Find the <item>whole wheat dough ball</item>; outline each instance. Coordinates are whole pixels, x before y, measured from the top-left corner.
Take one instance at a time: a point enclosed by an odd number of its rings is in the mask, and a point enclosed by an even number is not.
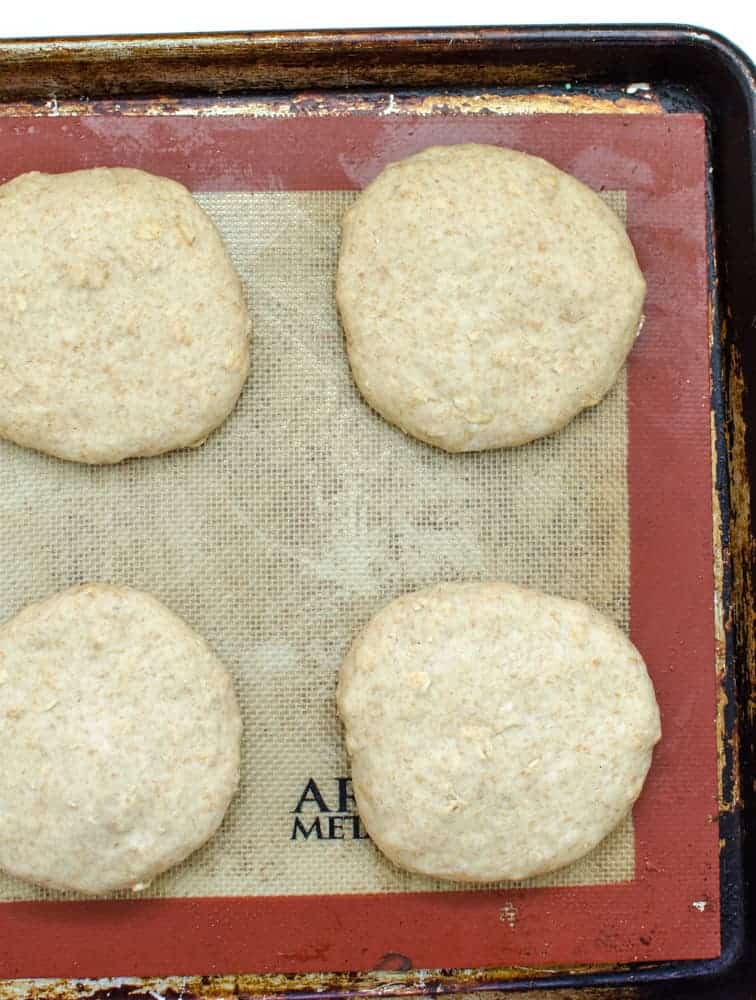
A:
[[[505,583],[444,584],[399,597],[378,612],[354,641],[341,668],[337,698],[351,761],[354,794],[363,824],[377,847],[398,866],[415,872],[463,882],[520,879],[554,870],[586,854],[622,820],[641,791],[660,732],[659,713],[651,681],[639,653],[615,625],[588,606]]]
[[[0,629],[0,867],[14,876],[46,887],[95,894],[121,888],[141,888],[156,875],[179,862],[205,842],[219,827],[239,780],[241,720],[230,675],[200,636],[152,596],[129,588],[90,584],[71,588],[24,609]]]
[[[344,216],[336,291],[353,378],[365,400],[387,420],[414,437],[452,452],[474,451],[522,444],[560,429],[585,408],[598,403],[614,383],[641,324],[645,285],[631,244],[618,217],[591,189],[546,161],[518,151],[485,145],[466,144],[431,148],[387,167],[360,195]]]
[[[148,456],[202,443],[233,409],[248,373],[251,325],[240,281],[215,226],[184,186],[171,180],[130,168],[99,168],[60,174],[25,173],[0,188],[0,437],[63,459],[89,463],[113,463],[132,456]]]

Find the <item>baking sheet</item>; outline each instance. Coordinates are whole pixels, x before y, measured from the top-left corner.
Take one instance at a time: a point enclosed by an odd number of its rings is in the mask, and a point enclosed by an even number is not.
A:
[[[413,964],[453,966],[711,957],[719,948],[715,704],[703,125],[700,116],[459,118],[438,113],[427,118],[367,115],[320,119],[133,117],[39,118],[0,123],[1,174],[112,163],[140,166],[187,181],[220,224],[247,285],[257,329],[254,374],[236,414],[201,450],[104,470],[68,466],[5,445],[0,453],[0,552],[7,567],[0,592],[3,616],[42,594],[85,578],[114,579],[151,589],[198,627],[235,671],[245,713],[247,747],[242,791],[217,841],[147,890],[161,905],[140,900],[93,903],[41,901],[43,894],[3,881],[0,955],[19,975],[74,974],[61,946],[77,926],[93,944],[76,958],[91,976],[127,913],[130,930],[118,947],[133,971],[297,971],[369,968],[388,951],[410,956]],[[397,873],[363,839],[293,836],[298,815],[328,831],[356,830],[333,703],[334,669],[352,634],[386,598],[435,580],[500,576],[592,602],[627,627],[647,659],[662,703],[665,738],[635,817],[586,861],[531,889],[464,890]],[[649,283],[647,323],[624,377],[608,399],[561,434],[526,448],[480,456],[447,456],[410,441],[371,414],[350,385],[331,296],[339,217],[353,192],[389,161],[435,141],[493,141],[540,153],[604,191],[627,221]],[[168,925],[185,931],[166,949]],[[21,938],[36,927],[33,955]]]

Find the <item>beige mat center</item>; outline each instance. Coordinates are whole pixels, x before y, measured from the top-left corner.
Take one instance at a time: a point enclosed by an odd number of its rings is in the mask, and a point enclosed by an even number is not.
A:
[[[256,329],[252,375],[236,412],[203,448],[103,469],[66,464],[0,441],[0,621],[34,599],[82,580],[110,580],[154,592],[202,633],[234,672],[245,723],[241,789],[219,834],[195,856],[151,884],[145,896],[317,894],[465,888],[396,871],[374,850],[353,814],[334,696],[337,666],[355,631],[384,603],[402,592],[443,580],[503,578],[592,603],[624,627],[628,626],[629,548],[626,472],[626,384],[624,374],[607,399],[554,437],[514,450],[454,457],[410,440],[372,413],[352,387],[334,306],[333,287],[340,218],[355,194],[344,192],[205,193],[197,197],[219,225],[247,287]],[[630,818],[586,858],[562,871],[524,883],[543,885],[595,884],[631,879],[634,874],[633,830]],[[0,900],[64,897],[0,876]],[[604,195],[624,219],[624,192]]]

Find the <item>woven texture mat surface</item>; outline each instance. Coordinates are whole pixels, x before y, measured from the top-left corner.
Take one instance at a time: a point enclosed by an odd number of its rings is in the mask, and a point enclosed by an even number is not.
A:
[[[247,289],[255,326],[252,374],[236,411],[201,449],[104,468],[74,466],[0,442],[0,621],[31,601],[82,580],[121,582],[153,592],[203,634],[234,674],[245,723],[241,788],[220,831],[203,849],[149,886],[145,896],[244,896],[454,889],[455,885],[397,871],[363,838],[346,782],[348,771],[334,701],[337,667],[353,635],[380,606],[405,591],[445,580],[506,579],[591,603],[627,629],[629,612],[626,373],[600,405],[580,416],[561,433],[519,449],[451,456],[407,438],[369,410],[352,385],[334,303],[333,287],[341,217],[354,192],[202,192],[196,197],[218,224]],[[590,855],[566,869],[519,884],[559,886],[632,880],[636,866],[630,817]],[[0,901],[65,897],[0,876]],[[625,219],[625,192],[612,190],[603,196]]]

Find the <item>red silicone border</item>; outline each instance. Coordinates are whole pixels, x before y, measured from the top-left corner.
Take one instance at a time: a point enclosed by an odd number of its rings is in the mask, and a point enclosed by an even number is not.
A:
[[[57,171],[97,165],[127,164],[170,175],[199,190],[350,189],[365,185],[386,163],[433,143],[483,140],[542,154],[597,188],[628,190],[629,229],[649,284],[646,327],[629,361],[629,430],[628,481],[630,502],[632,637],[647,659],[662,709],[664,737],[635,815],[638,868],[634,881],[618,885],[480,893],[467,892],[358,896],[6,903],[0,905],[0,977],[201,974],[236,972],[324,972],[371,969],[389,952],[407,955],[416,968],[597,963],[707,958],[720,954],[714,649],[704,122],[694,115],[581,115],[293,118],[287,119],[146,117],[24,118],[0,119],[0,180],[30,169]],[[505,901],[516,909],[514,927],[498,918]]]

